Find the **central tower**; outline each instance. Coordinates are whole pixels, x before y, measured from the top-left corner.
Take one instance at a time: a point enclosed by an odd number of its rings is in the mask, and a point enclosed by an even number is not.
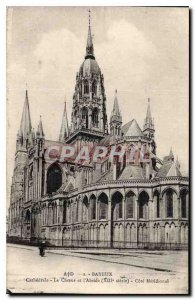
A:
[[[85,58],[76,76],[76,80],[75,89],[73,96],[73,103],[71,119],[71,127],[70,134],[66,140],[68,142],[72,142],[76,139],[83,139],[87,138],[87,140],[93,142],[97,142],[105,136],[108,132],[107,118],[106,109],[106,99],[104,85],[104,78],[99,66],[95,58],[94,51],[92,36],[91,32],[90,15],[89,13],[89,23],[87,41]]]

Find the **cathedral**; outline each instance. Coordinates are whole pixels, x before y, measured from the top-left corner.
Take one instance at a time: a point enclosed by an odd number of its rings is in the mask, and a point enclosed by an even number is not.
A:
[[[107,248],[182,249],[187,248],[188,242],[189,179],[181,174],[179,162],[174,156],[172,149],[162,160],[156,154],[155,130],[149,99],[143,128],[140,127],[135,119],[123,124],[122,117],[119,106],[117,91],[113,92],[113,108],[109,120],[106,111],[106,96],[103,75],[95,57],[90,21],[89,22],[85,57],[76,76],[75,89],[73,93],[71,119],[71,125],[68,124],[67,112],[65,103],[60,131],[58,140],[52,141],[46,138],[41,118],[36,133],[32,128],[29,104],[30,100],[26,91],[21,121],[16,140],[15,163],[13,173],[11,189],[8,226],[8,238],[20,242],[36,243],[44,239],[50,245],[70,248],[76,247]],[[127,152],[123,154],[123,159],[119,161],[116,154],[112,161],[108,155],[98,161],[91,160],[83,162],[70,159],[63,160],[57,155],[52,159],[44,154],[51,148],[60,148],[64,145],[74,145],[78,152],[83,146],[93,149],[97,146],[110,149],[114,145],[118,150],[124,146],[131,155],[131,159],[127,159]]]

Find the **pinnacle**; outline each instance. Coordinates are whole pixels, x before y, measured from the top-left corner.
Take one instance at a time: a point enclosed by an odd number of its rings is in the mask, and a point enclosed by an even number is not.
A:
[[[28,97],[28,92],[26,89],[25,96],[25,101],[24,103],[22,116],[20,126],[20,130],[22,134],[24,139],[26,139],[29,134],[30,133],[32,129],[30,113]]]

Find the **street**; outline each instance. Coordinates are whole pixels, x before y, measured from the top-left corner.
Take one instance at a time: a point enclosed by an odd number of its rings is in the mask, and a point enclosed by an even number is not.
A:
[[[44,258],[39,255],[39,249],[35,247],[7,244],[7,289],[13,293],[99,293],[110,294],[114,293],[129,294],[159,293],[168,294],[172,293],[181,294],[186,294],[188,289],[188,261],[187,251],[160,251],[126,250],[121,251],[108,249],[106,250],[66,250],[58,249],[52,250],[47,250]]]

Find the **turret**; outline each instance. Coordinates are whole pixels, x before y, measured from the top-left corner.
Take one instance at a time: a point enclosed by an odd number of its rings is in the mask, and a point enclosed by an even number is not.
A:
[[[61,142],[65,142],[66,139],[69,135],[68,119],[67,116],[66,102],[66,100],[64,104],[64,109],[62,117],[61,130],[60,128],[59,141]]]
[[[32,129],[30,113],[28,97],[28,93],[26,89],[25,98],[22,115],[20,125],[20,127],[17,134],[16,145],[16,151],[21,150],[26,150],[29,145],[30,141],[30,137]]]
[[[45,139],[45,137],[43,129],[42,121],[42,117],[40,116],[39,124],[38,125],[36,135],[37,152],[37,155],[39,155],[39,151],[43,150],[42,149],[42,146]]]
[[[148,137],[153,139],[154,137],[154,132],[155,132],[153,120],[151,116],[150,99],[149,97],[148,100],[148,105],[147,110],[146,117],[144,121],[143,131],[144,135],[146,135]]]
[[[40,118],[37,130],[36,134],[36,138],[40,139],[44,139],[45,136],[43,131],[42,118],[40,114]]]
[[[170,160],[174,161],[174,155],[172,149],[172,148],[171,146],[169,156]]]
[[[121,136],[122,117],[119,108],[117,94],[117,90],[115,90],[115,95],[113,108],[110,119],[110,131],[111,135],[116,136]]]

